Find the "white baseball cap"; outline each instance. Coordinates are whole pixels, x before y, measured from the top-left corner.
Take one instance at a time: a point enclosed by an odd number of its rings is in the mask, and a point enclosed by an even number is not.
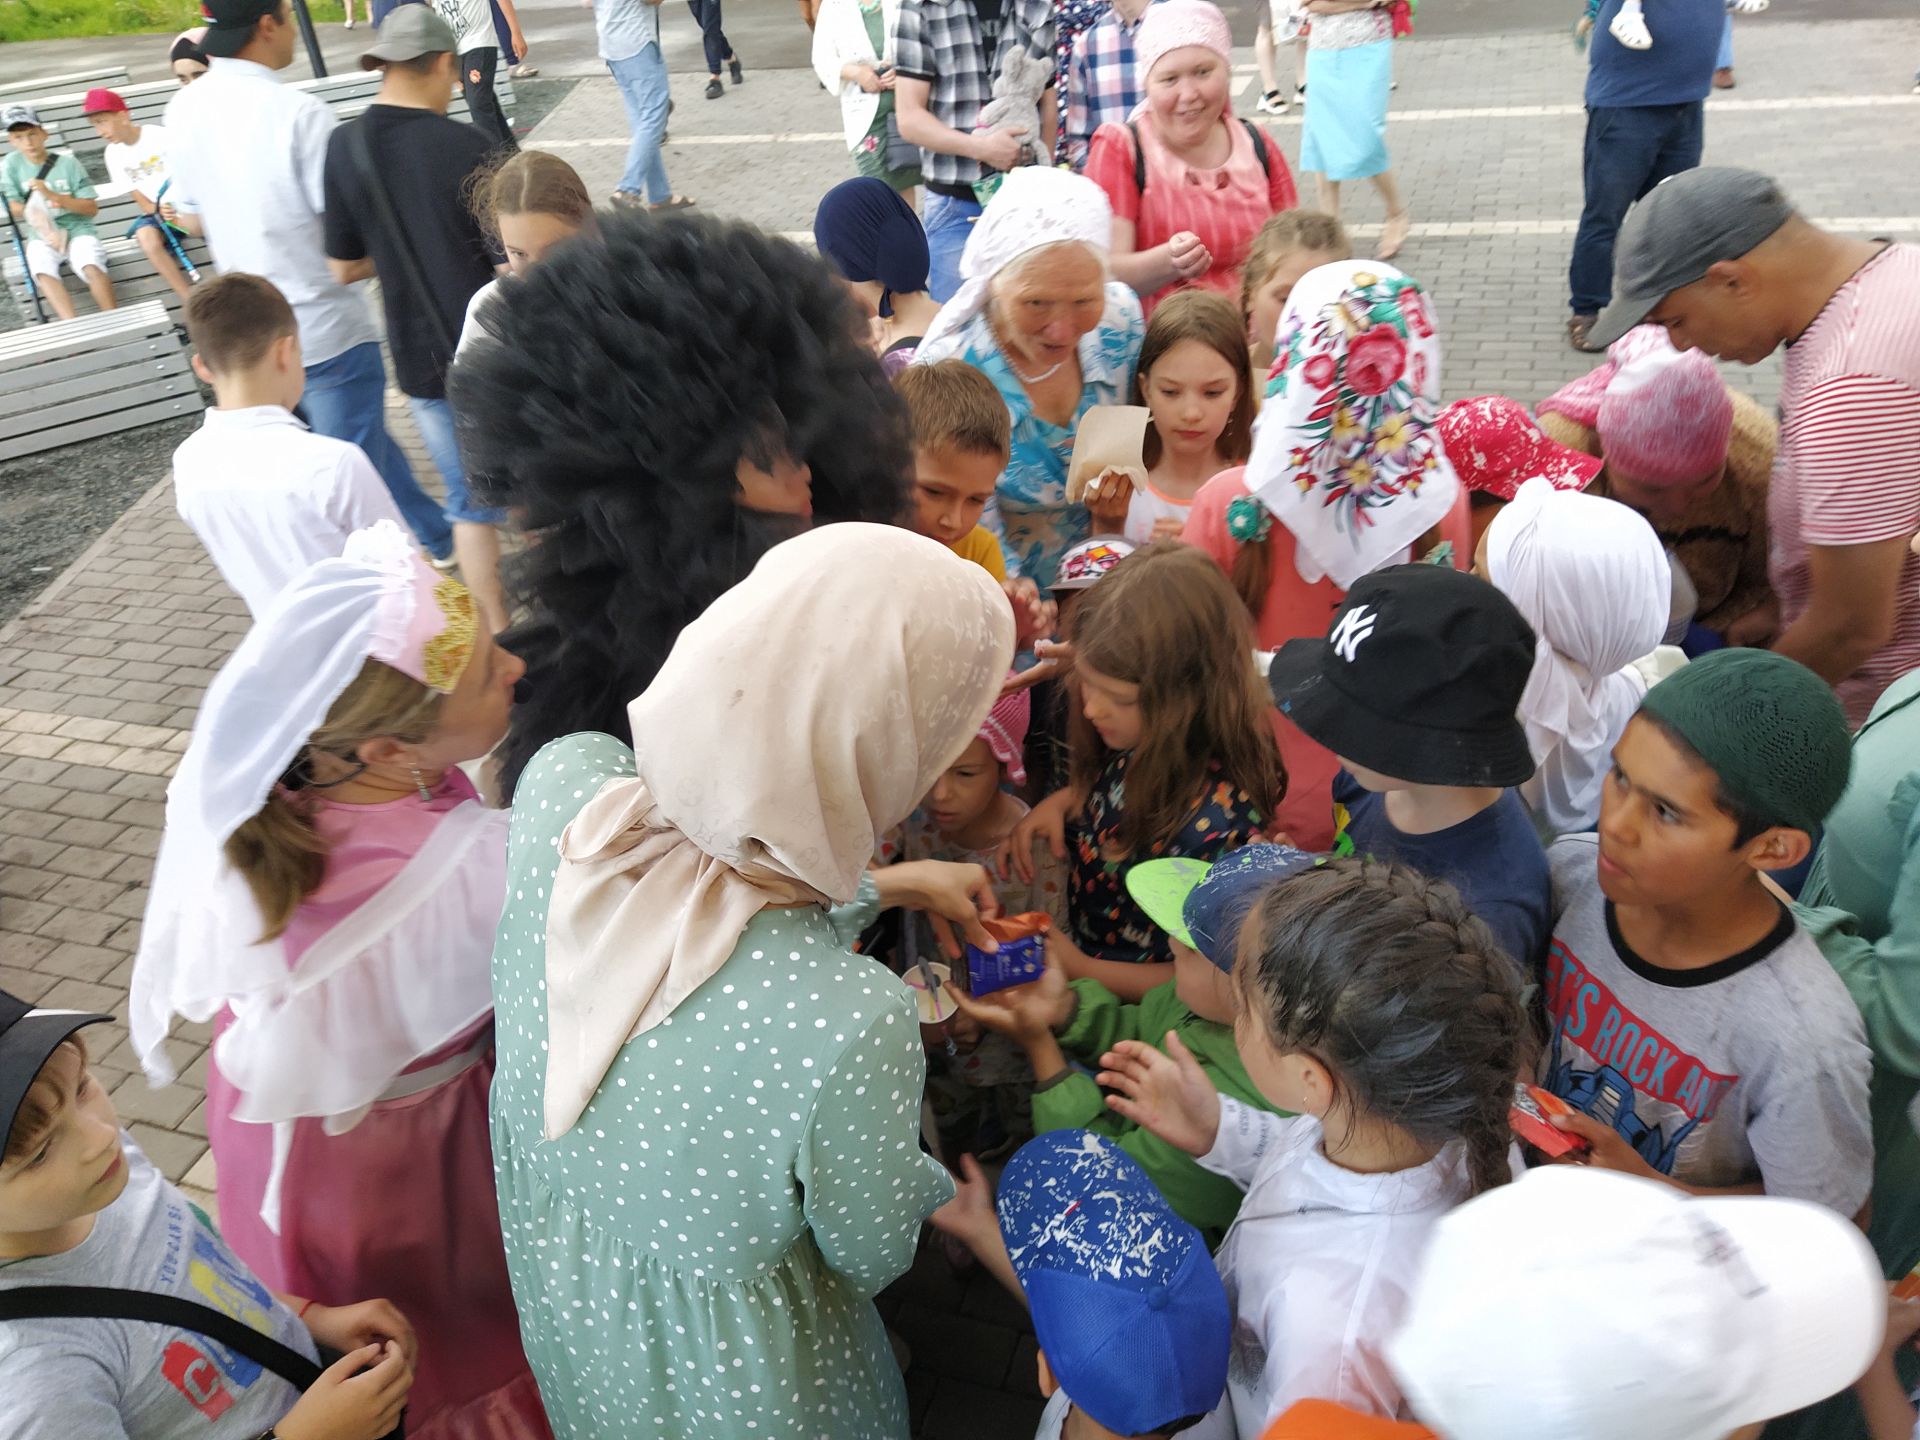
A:
[[[1438,1220],[1418,1276],[1403,1326],[1386,1351],[1415,1414],[1449,1440],[1714,1440],[1821,1400],[1853,1383],[1873,1361],[1883,1338],[1888,1292],[1873,1251],[1851,1222],[1813,1203],[1764,1197],[1692,1198],[1664,1183],[1576,1166],[1545,1166],[1469,1202]]]

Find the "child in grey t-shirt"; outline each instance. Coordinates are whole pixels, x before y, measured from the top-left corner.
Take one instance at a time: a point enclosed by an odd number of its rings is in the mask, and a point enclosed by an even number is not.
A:
[[[1565,837],[1550,850],[1555,921],[1546,970],[1543,1084],[1579,1112],[1556,1123],[1592,1144],[1588,1163],[1661,1179],[1695,1192],[1741,1190],[1812,1200],[1851,1218],[1867,1200],[1873,1163],[1867,1092],[1871,1063],[1860,1015],[1841,982],[1761,875],[1795,866],[1846,783],[1850,743],[1844,717],[1829,687],[1810,671],[1773,652],[1726,649],[1694,662],[1652,689],[1615,747],[1597,834]]]
[[[0,1434],[14,1440],[250,1440],[272,1431],[279,1440],[373,1440],[392,1431],[412,1382],[413,1334],[403,1317],[384,1300],[337,1308],[273,1294],[232,1252],[207,1220],[121,1130],[104,1085],[90,1075],[78,1030],[111,1017],[34,1008],[0,991],[0,1125],[7,1137],[0,1158],[0,1293],[38,1286],[89,1286],[149,1292],[208,1306],[312,1359],[320,1342],[347,1351],[303,1396],[276,1374],[205,1336],[152,1322],[88,1318],[0,1320]]]

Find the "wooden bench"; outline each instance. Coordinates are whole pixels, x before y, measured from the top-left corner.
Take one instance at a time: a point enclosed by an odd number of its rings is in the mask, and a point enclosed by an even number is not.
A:
[[[199,413],[203,406],[185,347],[164,305],[151,301],[58,324],[27,327],[0,335],[0,454],[12,456],[31,454],[172,417]]]
[[[41,96],[51,97],[75,90],[99,86],[116,89],[130,82],[130,74],[125,66],[116,66],[67,73],[25,81],[8,82],[0,85],[0,104],[24,103],[35,106]]]
[[[123,307],[134,301],[151,299],[161,302],[169,312],[177,312],[183,302],[151,267],[137,240],[124,238],[128,229],[141,213],[131,194],[101,200],[95,223],[105,251],[117,302]],[[5,251],[0,257],[0,276],[23,315],[31,319],[34,304],[20,260],[9,235],[0,236]],[[179,237],[186,254],[202,270],[211,273],[212,258],[204,240],[194,236]],[[64,274],[62,278],[78,309],[93,310],[92,297],[79,278]]]

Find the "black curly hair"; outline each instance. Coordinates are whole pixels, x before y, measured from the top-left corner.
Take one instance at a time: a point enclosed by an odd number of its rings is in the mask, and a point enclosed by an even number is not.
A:
[[[504,795],[542,744],[573,731],[600,730],[630,740],[624,708],[649,684],[684,626],[748,572],[767,549],[808,522],[746,511],[737,504],[736,464],[744,455],[762,466],[781,451],[811,466],[814,521],[898,521],[905,507],[912,457],[906,413],[865,340],[861,318],[841,284],[811,254],[747,225],[704,217],[607,217],[599,239],[579,238],[497,292],[487,326],[500,340],[472,346],[453,368],[449,387],[470,485],[482,502],[512,509],[531,542],[504,569],[510,595],[528,617],[502,640],[528,663],[528,683],[501,754]]]

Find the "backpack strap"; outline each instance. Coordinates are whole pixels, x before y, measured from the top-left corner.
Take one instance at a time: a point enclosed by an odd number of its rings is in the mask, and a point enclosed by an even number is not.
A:
[[[167,1295],[120,1288],[80,1286],[27,1286],[0,1290],[0,1321],[52,1318],[96,1318],[148,1322],[201,1335],[265,1367],[303,1393],[321,1376],[320,1367],[292,1348],[211,1307]]]
[[[1137,194],[1143,194],[1147,179],[1147,168],[1139,129],[1135,121],[1129,120],[1125,124],[1133,144],[1134,160],[1134,180]]]
[[[1270,155],[1267,139],[1261,127],[1252,121],[1242,117],[1240,123],[1246,128],[1256,156],[1266,177],[1271,181],[1272,173]]]

